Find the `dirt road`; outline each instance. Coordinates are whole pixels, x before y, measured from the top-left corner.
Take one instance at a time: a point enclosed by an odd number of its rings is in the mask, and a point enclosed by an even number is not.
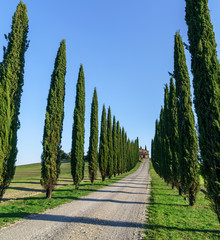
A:
[[[148,195],[150,182],[148,170],[149,164],[147,160],[145,160],[137,171],[114,184],[110,185],[79,199],[79,200],[68,203],[56,208],[45,212],[41,214],[33,215],[10,226],[0,230],[0,240],[7,240],[16,239],[37,240],[42,239],[46,240],[53,239],[60,239],[65,240],[69,239],[80,240],[91,240],[95,239],[102,240],[111,240],[141,239],[142,228],[145,220],[145,214]]]

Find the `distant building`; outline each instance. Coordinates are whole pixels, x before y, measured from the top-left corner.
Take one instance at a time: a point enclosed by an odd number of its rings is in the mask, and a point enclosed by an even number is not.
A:
[[[141,159],[148,158],[149,158],[149,151],[141,148],[139,148],[139,156]]]

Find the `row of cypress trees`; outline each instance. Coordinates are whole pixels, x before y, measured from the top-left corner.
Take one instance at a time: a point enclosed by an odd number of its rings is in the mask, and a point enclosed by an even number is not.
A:
[[[28,30],[28,21],[26,5],[20,1],[13,17],[11,32],[5,37],[8,42],[7,48],[4,47],[4,53],[3,60],[0,64],[0,158],[0,202],[4,193],[14,176],[17,151],[17,131],[20,126],[18,117],[23,83],[24,66],[25,62],[24,55],[29,45],[27,38]],[[92,185],[97,175],[97,163],[99,158],[99,167],[102,174],[103,181],[107,175],[110,179],[113,174],[125,172],[129,170],[135,166],[138,160],[138,140],[131,142],[127,138],[125,131],[121,129],[118,122],[112,125],[111,120],[111,110],[109,108],[107,121],[103,110],[102,125],[100,137],[99,155],[97,150],[98,146],[98,104],[96,88],[94,91],[91,114],[91,121],[90,140],[88,156],[89,162],[89,172]],[[42,145],[43,145],[41,176],[41,183],[46,191],[46,197],[50,198],[59,176],[60,171],[61,147],[61,139],[63,127],[64,111],[65,86],[66,64],[66,45],[65,40],[62,40],[58,50],[54,65],[47,102],[45,122]],[[84,177],[84,138],[85,132],[84,128],[85,116],[85,80],[83,68],[81,64],[79,71],[78,79],[76,87],[76,95],[73,119],[71,159],[71,172],[75,188],[78,189],[80,183]]]
[[[179,195],[181,195],[183,190],[189,196],[189,203],[192,207],[194,205],[199,188],[199,173],[198,150],[198,146],[194,116],[192,109],[192,103],[190,89],[190,83],[182,39],[179,33],[175,33],[174,60],[174,71],[175,85],[171,76],[169,87],[166,83],[164,94],[164,107],[162,107],[160,114],[160,119],[156,121],[155,137],[152,141],[152,162],[156,171],[168,184],[172,184],[173,189],[175,185],[179,190]]]
[[[108,116],[106,119],[106,112],[105,105],[103,105],[99,146],[99,154],[98,151],[98,104],[97,91],[95,87],[92,101],[90,123],[90,133],[88,157],[87,157],[89,164],[89,174],[92,186],[97,176],[98,162],[103,182],[107,176],[110,178],[117,173],[119,174],[130,170],[135,166],[139,158],[138,145],[138,140],[134,143],[129,143],[123,127],[121,131],[118,121],[116,126],[112,127],[111,116],[111,108],[108,109]],[[55,62],[54,71],[51,78],[51,84],[48,99],[44,132],[43,141],[42,168],[42,178],[41,183],[46,191],[46,197],[50,199],[52,191],[56,184],[60,171],[60,148],[64,110],[65,81],[66,65],[66,52],[65,41],[63,40],[60,45]],[[83,67],[81,64],[79,71],[78,79],[76,87],[76,93],[75,106],[73,118],[74,119],[72,133],[71,164],[71,172],[74,184],[76,189],[79,189],[79,185],[84,177],[84,168],[85,164],[84,157],[84,141],[85,103],[85,80]],[[114,116],[114,125],[116,120]],[[113,144],[115,147],[113,151]],[[117,158],[114,160],[114,156]]]
[[[195,130],[193,113],[191,109],[191,102],[189,90],[188,70],[186,65],[183,45],[181,37],[177,33],[175,37],[174,64],[174,76],[176,83],[177,120],[169,124],[173,130],[172,138],[170,138],[170,145],[174,152],[170,151],[170,157],[167,166],[166,159],[162,154],[168,150],[161,145],[162,124],[161,121],[166,110],[162,108],[159,121],[156,121],[156,127],[155,136],[152,142],[152,157],[155,170],[163,177],[163,171],[169,171],[173,172],[174,184],[180,189],[186,190],[186,186],[189,185],[188,193],[190,199],[190,204],[195,201],[195,195],[199,188],[199,183],[198,173],[199,169],[198,158],[198,150],[199,152],[200,170],[205,180],[205,184],[207,191],[207,196],[210,200],[212,209],[217,215],[220,223],[220,120],[220,65],[217,56],[215,37],[208,7],[208,0],[185,0],[186,4],[185,13],[186,11],[185,19],[188,26],[189,51],[191,55],[191,66],[193,77],[194,99],[195,109],[198,120],[198,131],[199,147],[197,142]],[[173,91],[170,85],[170,94]],[[175,112],[175,106],[171,112]],[[166,165],[168,170],[163,169]],[[159,154],[156,149],[161,153]],[[165,141],[163,136],[163,142]]]
[[[101,121],[101,129],[99,147],[99,153],[98,157],[99,167],[101,174],[103,182],[106,177],[110,178],[114,175],[123,173],[129,171],[136,165],[139,160],[139,142],[138,137],[135,141],[131,141],[127,138],[127,134],[122,126],[122,129],[118,120],[116,124],[116,117],[113,115],[113,126],[112,124],[111,109],[109,106],[107,117],[106,114],[106,110],[105,105],[103,105]]]

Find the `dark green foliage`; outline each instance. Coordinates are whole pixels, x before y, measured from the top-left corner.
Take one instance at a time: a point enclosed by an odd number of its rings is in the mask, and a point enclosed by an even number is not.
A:
[[[81,65],[79,70],[78,81],[76,87],[76,96],[74,114],[74,119],[72,135],[72,139],[71,160],[71,172],[75,186],[76,189],[78,189],[80,183],[84,176],[83,172],[84,170],[84,158],[83,160],[84,152],[84,136],[85,108],[85,79],[83,70],[83,66]]]
[[[117,121],[117,125],[116,129],[117,133],[117,170],[118,176],[121,172],[121,159],[122,161],[121,156],[121,131],[119,121]]]
[[[13,178],[15,171],[15,165],[17,153],[17,131],[20,127],[20,123],[18,118],[23,84],[24,84],[24,70],[25,60],[24,56],[28,46],[27,36],[28,32],[28,19],[26,6],[22,1],[18,5],[13,17],[11,31],[8,35],[8,45],[4,52],[3,60],[0,64],[0,140],[1,138],[0,145],[0,202],[5,191]]]
[[[118,158],[117,150],[118,152],[117,143],[117,135],[116,124],[116,120],[114,115],[113,120],[112,136],[113,138],[113,173],[115,177],[117,173],[117,156]]]
[[[186,0],[186,17],[185,17],[188,27],[188,34],[190,46],[191,60],[191,67],[194,78],[193,81],[194,93],[195,97],[194,100],[198,121],[199,141],[202,164],[202,171],[205,181],[206,186],[213,210],[217,213],[218,218],[220,223],[220,141],[220,81],[220,65],[217,56],[215,38],[208,8],[208,0],[199,0],[195,1],[191,0]]]
[[[60,148],[63,125],[64,111],[65,83],[66,65],[66,47],[65,40],[62,40],[56,57],[54,66],[54,70],[51,76],[51,80],[49,93],[47,101],[46,115],[44,128],[43,141],[42,143],[43,147],[42,159],[41,178],[41,183],[46,191],[46,197],[51,199],[51,194],[57,181],[60,171]]]
[[[177,105],[178,115],[178,122],[179,144],[178,156],[179,160],[181,173],[181,184],[185,193],[188,193],[190,202],[190,205],[194,205],[199,188],[199,177],[198,150],[197,135],[196,135],[194,115],[192,109],[192,104],[190,90],[190,82],[189,77],[184,50],[182,39],[178,32],[175,36],[174,59],[174,74],[176,82]]]
[[[107,125],[106,112],[105,105],[103,105],[102,115],[101,124],[100,140],[99,147],[99,166],[102,178],[102,181],[104,181],[106,177],[107,173],[107,169],[108,155],[108,148],[107,131]]]
[[[98,159],[98,105],[97,92],[95,87],[94,91],[91,109],[90,128],[90,134],[89,149],[88,153],[89,169],[89,175],[92,185],[93,185],[97,175]]]
[[[170,145],[170,133],[169,128],[173,126],[170,126],[169,115],[169,91],[167,83],[165,86],[164,93],[164,110],[163,121],[161,122],[163,130],[162,132],[163,136],[162,134],[164,153],[164,158],[160,160],[162,160],[164,162],[163,175],[164,180],[169,184],[173,184],[172,161]]]
[[[162,106],[161,109],[159,123],[159,146],[158,150],[160,166],[160,175],[163,179],[165,174],[164,172],[165,166],[164,157],[165,159],[165,146],[164,141],[165,143],[164,136],[164,109]]]
[[[174,184],[181,192],[181,187],[180,172],[178,156],[178,129],[177,110],[177,102],[176,89],[172,78],[171,77],[170,82],[170,83],[169,104],[169,115],[168,136],[170,143],[170,149],[171,153],[170,158],[171,156],[171,160],[172,184]]]
[[[113,174],[113,145],[112,132],[112,128],[111,113],[111,109],[109,106],[108,111],[108,115],[107,119],[108,117],[107,126],[107,133],[108,149],[108,157],[107,170],[107,174],[109,178],[111,178]]]
[[[124,165],[123,172],[127,172],[128,171],[127,166],[127,157],[128,159],[127,152],[127,134],[128,133],[124,132],[123,141],[123,146],[124,158],[123,162],[124,160]]]

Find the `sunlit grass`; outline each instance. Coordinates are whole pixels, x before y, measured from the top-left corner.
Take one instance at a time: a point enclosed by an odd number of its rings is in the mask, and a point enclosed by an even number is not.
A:
[[[150,203],[148,209],[148,217],[146,227],[146,239],[184,239],[220,239],[220,226],[216,214],[212,212],[209,206],[209,203],[204,194],[205,193],[199,192],[195,206],[191,207],[189,205],[188,200],[184,200],[184,196],[180,197],[177,190],[172,190],[155,172],[151,167],[150,171],[152,180],[151,187],[151,192]]]

